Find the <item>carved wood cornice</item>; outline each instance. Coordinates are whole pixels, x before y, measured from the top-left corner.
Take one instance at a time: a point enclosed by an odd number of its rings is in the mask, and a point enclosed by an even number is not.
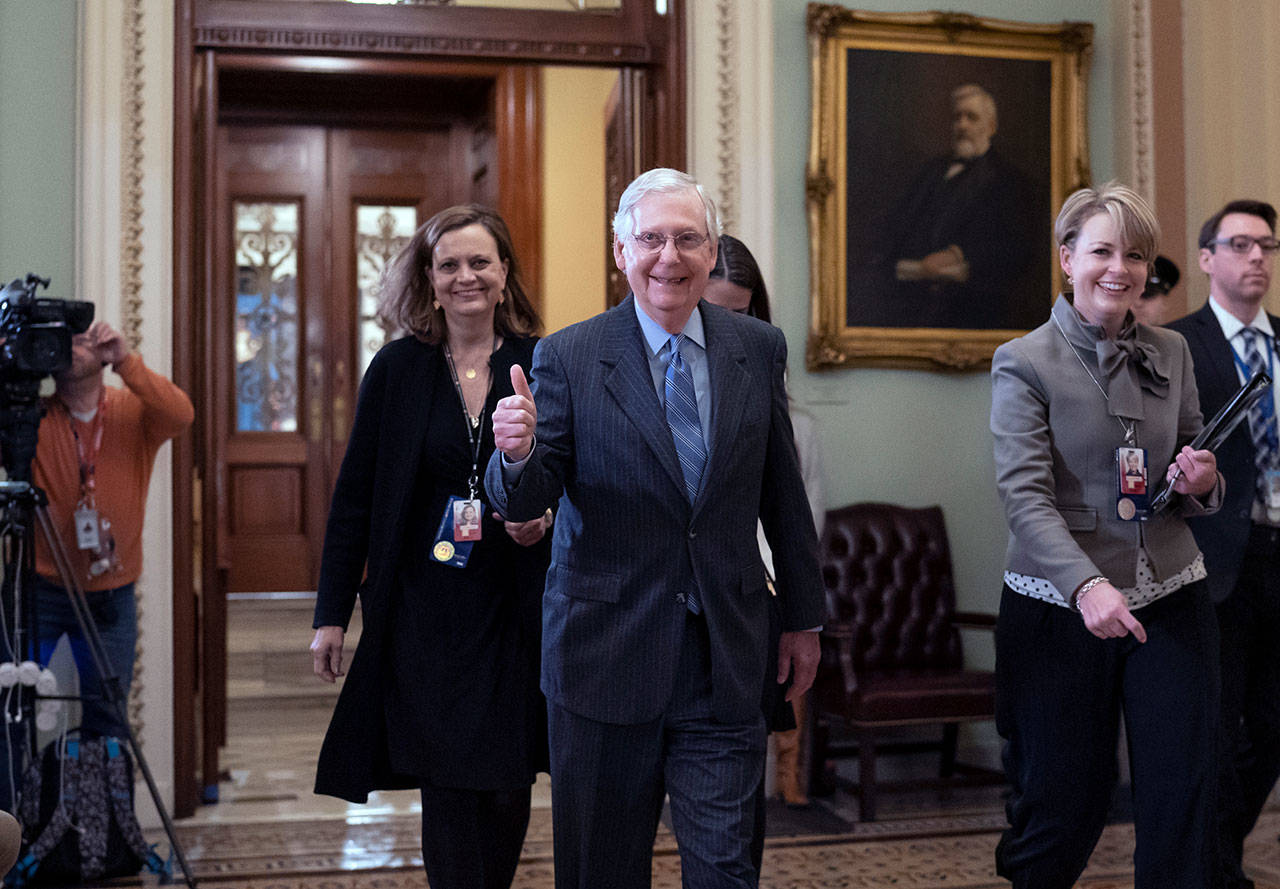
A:
[[[653,61],[647,47],[629,43],[445,36],[434,36],[422,34],[299,28],[275,28],[210,26],[194,28],[194,40],[196,49],[239,50],[269,50],[273,51],[413,55],[506,58],[550,62],[585,62],[615,64],[648,64]]]
[[[1087,23],[1044,23],[1022,22],[982,17],[968,13],[932,11],[922,12],[882,12],[852,9],[830,4],[810,3],[807,8],[807,32],[812,36],[828,36],[837,29],[852,24],[864,26],[863,33],[870,33],[869,28],[883,29],[885,33],[918,33],[921,28],[937,28],[947,42],[954,42],[962,37],[972,39],[987,35],[1006,37],[1013,35],[1052,37],[1068,52],[1090,47],[1092,40],[1092,26]]]

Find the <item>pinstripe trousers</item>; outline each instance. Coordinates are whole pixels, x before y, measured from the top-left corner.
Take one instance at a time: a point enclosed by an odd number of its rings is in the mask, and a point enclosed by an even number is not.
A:
[[[680,850],[683,886],[687,889],[754,889],[759,879],[749,854],[755,817],[754,796],[764,766],[766,733],[762,716],[748,723],[728,725],[712,719],[710,645],[704,617],[688,615],[675,687],[665,713],[654,721],[635,725],[616,725],[589,720],[549,702],[555,873],[556,889],[647,889],[651,884],[652,849],[665,795],[669,797],[672,824]]]

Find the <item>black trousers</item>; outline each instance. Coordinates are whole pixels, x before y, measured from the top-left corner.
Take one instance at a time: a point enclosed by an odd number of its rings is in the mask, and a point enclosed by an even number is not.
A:
[[[1069,889],[1082,872],[1101,833],[1117,777],[1116,751],[1120,714],[1125,718],[1135,814],[1135,889],[1205,889],[1211,885],[1216,847],[1214,824],[1219,693],[1217,628],[1205,583],[1199,581],[1134,612],[1149,637],[1145,644],[1131,637],[1104,640],[1091,635],[1076,612],[1004,589],[996,633],[997,729],[1005,741],[1004,762],[1011,789],[1006,808],[1009,824],[996,850],[997,871],[1019,889]]]
[[[1216,608],[1221,639],[1222,755],[1220,765],[1219,821],[1223,877],[1228,888],[1243,879],[1241,860],[1244,840],[1252,829],[1280,773],[1280,529],[1254,525],[1235,589]]]
[[[530,816],[531,789],[488,791],[467,790],[428,785],[421,788],[422,808],[422,839],[424,866],[430,889],[510,889],[519,860]]]

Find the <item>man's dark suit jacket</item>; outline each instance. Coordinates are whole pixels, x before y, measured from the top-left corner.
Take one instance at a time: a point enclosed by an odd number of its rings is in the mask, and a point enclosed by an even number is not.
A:
[[[1217,514],[1187,520],[1205,557],[1210,591],[1215,603],[1224,600],[1236,585],[1251,527],[1251,509],[1255,498],[1256,468],[1254,464],[1254,450],[1247,419],[1216,450],[1217,463],[1226,483],[1224,502]],[[1201,309],[1168,325],[1186,338],[1192,355],[1203,414],[1206,424],[1241,387],[1231,348],[1211,307],[1206,303]],[[1280,330],[1280,318],[1267,314],[1274,329]]]
[[[766,323],[701,302],[712,400],[708,460],[697,500],[690,505],[673,442],[654,384],[632,296],[615,308],[546,338],[535,349],[532,387],[537,408],[536,446],[516,485],[505,487],[498,453],[489,463],[485,486],[498,510],[515,521],[533,518],[559,499],[543,607],[542,687],[549,700],[579,716],[605,723],[637,724],[658,718],[671,697],[686,622],[688,593],[697,590],[710,635],[714,717],[738,724],[759,716],[768,645],[768,592],[756,538],[757,517],[762,522],[774,553],[783,630],[798,631],[823,623],[824,599],[816,556],[817,540],[798,465],[783,379],[787,349],[781,332]]]

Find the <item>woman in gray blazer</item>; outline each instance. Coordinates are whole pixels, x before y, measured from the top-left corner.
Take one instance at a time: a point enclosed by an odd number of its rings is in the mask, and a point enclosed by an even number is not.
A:
[[[1223,488],[1212,453],[1186,447],[1202,425],[1190,353],[1180,334],[1136,323],[1130,310],[1142,292],[1158,241],[1158,225],[1148,205],[1131,189],[1114,184],[1075,192],[1064,204],[1054,227],[1068,292],[1057,298],[1047,324],[998,348],[993,359],[992,427],[998,487],[1011,531],[997,633],[997,728],[1005,740],[1004,761],[1012,789],[1006,809],[1010,824],[997,849],[997,870],[1017,887],[1068,889],[1082,872],[1103,826],[1115,784],[1119,717],[1124,712],[1134,793],[1135,889],[1208,887],[1212,852],[1218,642],[1203,560],[1182,517],[1215,510]],[[1123,479],[1131,450],[1144,450],[1150,483],[1141,495]],[[1159,476],[1176,479],[1171,509],[1146,516]]]

